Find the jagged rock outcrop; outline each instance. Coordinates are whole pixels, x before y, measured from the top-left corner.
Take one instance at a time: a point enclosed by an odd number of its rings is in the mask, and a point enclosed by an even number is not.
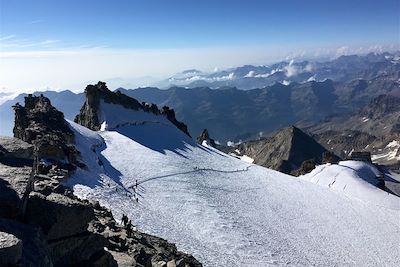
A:
[[[211,138],[210,137],[210,136],[207,129],[204,129],[201,135],[197,138],[197,142],[198,144],[202,144],[205,141],[211,146],[215,148],[216,146],[215,140]]]
[[[13,107],[15,111],[15,116],[14,137],[34,145],[34,160],[39,161],[51,163],[51,165],[58,165],[66,163],[72,168],[77,159],[78,154],[74,146],[74,135],[65,120],[63,113],[54,108],[47,97],[42,96],[36,96],[28,95],[25,99],[25,106],[22,106],[18,103]],[[41,168],[45,174],[49,169],[47,165],[46,168]]]
[[[296,127],[290,126],[279,131],[270,137],[254,141],[244,142],[237,147],[241,155],[245,155],[254,159],[254,163],[265,167],[274,169],[288,174],[300,168],[303,162],[307,160],[312,160],[316,163],[321,163],[323,153],[327,151],[325,148],[318,143],[311,137]]]
[[[56,133],[71,142],[73,138],[72,132],[64,119],[63,113],[59,111],[51,105],[50,100],[42,95],[38,96],[28,95],[25,99],[25,106],[22,106],[18,103],[14,106],[15,116],[14,136],[26,142],[30,143],[34,140],[38,139],[41,135],[51,133]]]
[[[16,105],[15,136],[24,139],[10,138],[0,138],[0,238],[0,260],[5,257],[8,261],[0,261],[0,266],[4,263],[14,266],[115,266],[128,262],[130,266],[166,266],[168,262],[181,266],[203,266],[191,256],[177,251],[175,246],[162,239],[136,231],[132,226],[123,226],[117,223],[110,211],[95,203],[79,199],[63,183],[76,168],[84,167],[84,163],[79,162],[79,153],[74,146],[74,135],[62,116],[45,97],[28,96],[25,100],[25,106]],[[10,257],[11,252],[14,256]]]
[[[100,81],[95,85],[88,85],[85,90],[86,100],[79,113],[75,118],[75,122],[95,131],[100,130],[102,122],[99,121],[99,115],[98,113],[101,101],[102,100],[106,103],[118,104],[127,109],[140,110],[158,115],[162,115],[164,116],[179,129],[189,136],[190,136],[186,125],[176,119],[174,110],[166,106],[162,107],[161,111],[155,104],[140,103],[135,99],[124,94],[119,91],[113,92],[108,89],[105,83]]]

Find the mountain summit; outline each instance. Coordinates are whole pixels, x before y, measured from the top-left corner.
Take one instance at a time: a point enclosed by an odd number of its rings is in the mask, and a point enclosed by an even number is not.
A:
[[[109,127],[113,128],[123,125],[121,124],[140,123],[149,120],[154,120],[156,116],[160,116],[170,122],[186,134],[190,136],[186,125],[176,119],[174,110],[169,108],[168,106],[164,106],[160,110],[155,104],[141,103],[135,99],[123,94],[119,91],[113,92],[108,89],[105,82],[99,82],[95,85],[88,85],[85,90],[86,99],[84,104],[79,113],[75,118],[75,122],[95,131],[104,130]],[[122,116],[118,116],[117,121],[115,116],[118,112],[122,112]],[[108,124],[112,121],[112,125]]]
[[[238,147],[240,154],[245,155],[254,159],[254,163],[269,168],[275,169],[285,173],[289,173],[299,168],[304,161],[309,160],[313,160],[318,163],[322,163],[322,156],[327,150],[318,143],[311,137],[295,126],[290,126],[279,131],[274,135],[270,137],[255,141],[251,141],[240,144]]]

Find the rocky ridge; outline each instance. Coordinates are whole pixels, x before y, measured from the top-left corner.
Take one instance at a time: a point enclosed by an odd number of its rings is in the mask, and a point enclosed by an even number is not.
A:
[[[88,85],[85,90],[86,100],[79,113],[75,118],[75,122],[95,131],[100,130],[101,124],[99,120],[99,111],[100,101],[102,100],[107,103],[118,104],[127,109],[140,110],[158,115],[164,116],[179,129],[189,136],[190,136],[187,127],[184,123],[177,121],[174,110],[169,108],[168,106],[164,106],[160,109],[154,104],[150,104],[143,102],[141,103],[135,99],[124,94],[119,91],[113,92],[108,89],[105,83],[100,81],[95,85]]]
[[[165,266],[202,266],[199,262],[191,256],[177,251],[176,246],[160,238],[136,231],[131,223],[122,225],[117,222],[109,211],[96,203],[78,199],[69,188],[62,184],[76,168],[85,168],[84,163],[80,162],[80,153],[74,147],[74,136],[62,114],[53,107],[48,99],[42,96],[26,96],[24,106],[17,104],[14,109],[16,114],[14,132],[15,138],[0,138],[0,237],[0,266]]]
[[[349,157],[352,151],[366,151],[371,153],[376,162],[387,165],[398,164],[400,160],[400,98],[398,94],[389,94],[385,95],[381,95],[374,99],[367,105],[352,114],[344,116],[335,116],[324,121],[304,128],[307,132],[311,133],[313,137],[328,149],[344,158]]]

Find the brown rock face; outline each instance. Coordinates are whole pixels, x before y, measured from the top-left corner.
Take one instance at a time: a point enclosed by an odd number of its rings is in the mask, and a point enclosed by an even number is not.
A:
[[[107,103],[117,104],[122,106],[125,108],[135,110],[142,110],[146,112],[150,112],[157,115],[163,115],[179,129],[189,136],[190,135],[185,124],[176,120],[175,114],[174,110],[166,106],[164,106],[161,110],[154,104],[140,103],[135,99],[123,94],[119,91],[113,92],[108,89],[105,83],[100,81],[95,85],[88,85],[85,90],[86,100],[79,113],[75,118],[75,122],[95,131],[99,131],[101,126],[98,117],[98,111],[101,99],[102,100]]]
[[[323,153],[328,151],[318,143],[311,137],[299,129],[293,126],[286,128],[282,129],[272,136],[264,139],[242,143],[238,148],[242,155],[246,155],[254,159],[254,163],[258,164],[265,167],[274,169],[288,174],[300,168],[303,162],[307,160],[314,160],[315,163],[321,163]]]

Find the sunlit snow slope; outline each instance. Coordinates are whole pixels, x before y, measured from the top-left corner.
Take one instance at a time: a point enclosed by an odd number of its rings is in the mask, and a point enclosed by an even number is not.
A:
[[[87,170],[78,170],[68,183],[79,197],[98,200],[112,210],[116,218],[121,218],[122,214],[127,214],[140,230],[162,237],[177,244],[178,249],[191,253],[206,266],[263,266],[276,265],[307,266],[400,266],[400,205],[399,198],[371,186],[359,177],[367,167],[361,163],[344,163],[340,166],[335,165],[318,167],[313,173],[299,178],[293,177],[239,160],[206,146],[200,146],[168,122],[146,119],[147,123],[138,121],[133,124],[126,124],[111,131],[93,132],[70,121],[71,127],[75,132],[77,147],[88,166]],[[138,179],[138,202],[136,202],[133,187]],[[116,124],[107,120],[108,116],[103,114],[108,126]],[[342,167],[347,164],[351,169]]]

